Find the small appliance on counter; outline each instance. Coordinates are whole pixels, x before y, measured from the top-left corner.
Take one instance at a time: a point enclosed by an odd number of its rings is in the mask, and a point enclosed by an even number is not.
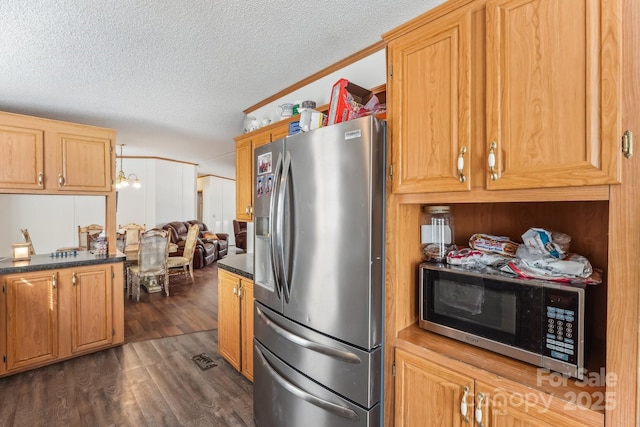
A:
[[[585,372],[585,310],[588,286],[555,283],[550,281],[530,279],[526,280],[498,273],[490,274],[442,264],[422,263],[419,270],[419,326],[424,329],[519,360],[581,379]]]

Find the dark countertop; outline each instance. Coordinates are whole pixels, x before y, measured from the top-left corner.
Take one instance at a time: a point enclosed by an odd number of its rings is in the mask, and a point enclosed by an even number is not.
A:
[[[218,268],[253,280],[253,262],[254,260],[253,253],[248,254],[244,254],[230,255],[217,261],[218,263]]]
[[[120,252],[115,255],[96,255],[88,251],[78,251],[76,256],[71,255],[59,257],[52,257],[51,254],[40,254],[32,255],[30,260],[13,262],[11,257],[4,258],[0,258],[0,274],[8,274],[56,269],[101,264],[116,263],[125,261],[126,256]]]

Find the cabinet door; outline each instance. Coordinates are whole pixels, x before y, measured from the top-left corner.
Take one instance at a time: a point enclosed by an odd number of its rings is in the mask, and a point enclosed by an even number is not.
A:
[[[218,272],[218,344],[220,353],[233,367],[240,371],[241,366],[241,345],[240,304],[238,296],[238,291],[240,287],[240,279],[236,276],[220,270]]]
[[[602,425],[602,422],[591,422],[582,417],[577,409],[566,402],[560,402],[552,396],[528,389],[527,393],[513,392],[499,386],[500,385],[475,381],[475,420],[477,426],[482,425],[489,427],[509,427],[513,426],[528,427],[589,426]]]
[[[413,355],[397,348],[396,353],[395,406],[395,426],[400,427],[414,427],[469,426],[468,422],[473,419],[473,379],[464,375],[451,371],[420,357]],[[463,401],[466,410],[467,422],[462,413],[463,407]]]
[[[471,12],[461,10],[435,20],[390,42],[388,46],[388,56],[391,62],[390,90],[392,102],[390,110],[393,172],[393,192],[400,193],[451,191],[465,191],[470,189],[470,180],[460,176],[469,177],[469,160],[471,152]],[[458,171],[458,156],[466,149],[461,172]]]
[[[0,188],[9,189],[43,189],[43,162],[43,130],[0,125]]]
[[[238,139],[236,143],[236,218],[239,220],[252,221],[252,216],[251,211],[253,204],[253,190],[254,186],[252,174],[253,165],[252,161],[253,155],[252,143],[250,138]]]
[[[276,128],[271,130],[271,141],[275,141],[279,139],[286,138],[284,137],[288,136],[289,127],[288,123],[282,123],[284,124],[280,125]]]
[[[241,287],[242,291],[241,298],[241,310],[242,344],[241,348],[242,354],[242,362],[241,371],[243,375],[251,381],[253,381],[253,355],[254,307],[253,282],[245,279],[241,279]]]
[[[488,189],[498,189],[573,186],[620,183],[620,91],[620,31],[621,2],[606,2],[598,0],[489,0],[486,6],[486,55],[487,154],[495,142],[496,176],[494,181],[487,173]]]
[[[50,271],[40,272],[8,275],[4,277],[4,284],[6,292],[6,314],[7,342],[6,367],[7,371],[36,365],[56,359],[58,352],[58,274]]]
[[[71,318],[72,352],[74,353],[110,345],[112,341],[112,303],[111,280],[111,268],[107,266],[94,266],[96,267],[76,268],[71,272],[72,308]]]
[[[111,139],[88,135],[56,134],[57,144],[58,168],[56,172],[57,188],[62,191],[92,191],[107,192],[111,190],[111,171],[115,166],[111,161]]]

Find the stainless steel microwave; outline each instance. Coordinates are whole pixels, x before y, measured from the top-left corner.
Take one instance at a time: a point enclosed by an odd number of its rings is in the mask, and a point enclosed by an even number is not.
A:
[[[542,280],[526,280],[503,275],[488,274],[442,264],[422,263],[420,267],[419,281],[420,306],[419,327],[473,345],[545,368],[582,379],[584,375],[585,343],[584,319],[585,305],[585,287],[561,284]]]

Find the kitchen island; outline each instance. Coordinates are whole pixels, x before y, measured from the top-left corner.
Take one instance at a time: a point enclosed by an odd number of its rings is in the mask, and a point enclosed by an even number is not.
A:
[[[0,365],[0,376],[13,374],[122,344],[124,340],[124,312],[123,267],[124,255],[118,252],[114,255],[98,255],[88,251],[77,251],[57,256],[49,254],[33,255],[30,260],[14,262],[10,259],[0,259],[0,280],[3,290],[0,297],[0,349],[3,359]]]
[[[253,381],[253,312],[254,308],[253,285],[253,254],[237,254],[218,260],[218,330],[219,352],[231,365],[251,381]]]
[[[125,261],[126,258],[124,254],[119,252],[115,255],[101,255],[95,254],[91,251],[76,251],[75,255],[70,253],[66,255],[61,255],[55,256],[55,253],[47,254],[32,255],[30,260],[20,261],[14,261],[10,258],[0,258],[0,275],[38,271],[74,267],[93,265],[116,263]]]

